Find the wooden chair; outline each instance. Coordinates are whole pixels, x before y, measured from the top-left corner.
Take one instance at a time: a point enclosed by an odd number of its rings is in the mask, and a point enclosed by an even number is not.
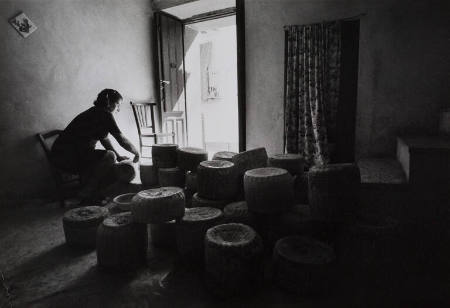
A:
[[[132,107],[137,127],[139,139],[140,153],[142,158],[142,151],[144,147],[151,148],[153,144],[161,143],[161,141],[166,142],[167,138],[171,138],[172,143],[175,143],[175,136],[174,132],[166,133],[156,132],[155,111],[156,103],[138,103],[130,102]],[[144,144],[144,138],[148,138],[152,140],[152,144]]]
[[[79,186],[81,183],[81,179],[79,175],[67,173],[55,167],[51,161],[50,156],[51,149],[51,145],[53,142],[61,132],[61,130],[53,130],[43,134],[39,133],[36,136],[44,151],[48,161],[53,178],[55,182],[59,200],[61,207],[65,207],[65,200],[68,194],[69,190],[68,191],[69,186]]]
[[[166,132],[170,132],[174,134],[175,143],[181,146],[185,146],[185,142],[186,138],[185,133],[185,129],[184,111],[171,111],[169,112],[163,112],[162,117],[162,122]]]

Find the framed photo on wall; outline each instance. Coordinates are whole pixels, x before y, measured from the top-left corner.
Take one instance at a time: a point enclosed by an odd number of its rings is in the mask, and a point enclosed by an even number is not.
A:
[[[9,23],[18,31],[21,36],[25,38],[27,37],[37,29],[35,25],[28,17],[25,13],[21,13],[9,20]]]

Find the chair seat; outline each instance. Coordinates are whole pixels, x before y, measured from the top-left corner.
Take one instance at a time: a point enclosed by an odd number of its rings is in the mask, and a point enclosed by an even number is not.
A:
[[[156,137],[154,136],[161,137],[170,137],[174,135],[174,133],[152,133],[150,134],[141,134],[141,137]]]

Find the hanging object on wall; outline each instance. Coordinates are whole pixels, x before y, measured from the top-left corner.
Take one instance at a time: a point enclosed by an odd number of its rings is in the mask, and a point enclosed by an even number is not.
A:
[[[36,25],[31,21],[25,13],[21,13],[9,20],[9,22],[19,33],[19,34],[25,38],[27,37],[37,29]]]
[[[213,56],[212,53],[213,47],[212,42],[207,42],[200,45],[200,59],[201,79],[202,101],[206,102],[211,99],[219,98],[219,83],[218,72],[214,68],[212,64],[212,60]]]

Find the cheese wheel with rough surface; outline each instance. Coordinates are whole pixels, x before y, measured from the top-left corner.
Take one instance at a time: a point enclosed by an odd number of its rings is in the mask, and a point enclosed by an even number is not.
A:
[[[294,236],[290,236],[281,239],[276,243],[273,254],[274,262],[274,279],[276,284],[281,288],[287,291],[300,294],[323,294],[329,292],[329,287],[333,284],[335,253],[331,247],[317,240],[308,237]]]
[[[245,198],[250,211],[261,213],[273,213],[286,211],[292,206],[294,201],[293,182],[293,177],[284,169],[269,167],[264,168],[258,168],[247,171],[244,176],[244,182]]]
[[[267,153],[265,148],[261,147],[262,148],[257,148],[238,153],[232,157],[232,161],[240,171],[242,175],[248,170],[252,169],[259,168],[267,167],[267,162],[268,158]]]
[[[252,214],[249,212],[248,207],[246,201],[236,201],[238,202],[233,202],[226,205],[223,210],[224,214],[224,222],[229,223],[239,223],[246,224],[252,227],[254,223]]]
[[[132,198],[134,197],[136,193],[126,193],[117,196],[113,199],[113,203],[115,204],[118,209],[124,212],[129,211],[131,211]]]
[[[96,236],[97,228],[108,215],[109,213],[107,209],[96,206],[88,206],[73,209],[66,212],[63,217],[63,228],[67,245],[75,246],[88,247],[94,248],[96,244]]]
[[[205,275],[207,288],[215,295],[222,297],[227,297],[241,295],[261,281],[263,276],[263,268],[262,264],[263,256],[263,247],[261,239],[257,233],[250,227],[246,225],[237,223],[228,223],[219,225],[211,228],[206,232],[205,241]]]
[[[223,160],[227,161],[232,162],[232,158],[239,153],[228,151],[222,151],[215,153],[212,158],[212,160]]]
[[[146,263],[146,255],[148,242],[147,225],[143,224],[134,223],[130,212],[123,213],[112,215],[104,220],[97,230],[97,259],[98,265],[102,268],[126,269],[135,268]]]
[[[199,163],[208,159],[208,153],[204,150],[199,148],[191,147],[186,147],[177,149],[177,163],[178,167],[185,171],[191,171],[196,172]]]
[[[177,166],[177,153],[178,145],[174,144],[169,144],[156,144],[152,145],[152,157],[153,165],[157,168],[173,168]]]
[[[205,207],[195,207],[186,209],[184,217],[177,222],[176,227],[176,236],[178,252],[190,262],[199,263],[203,262],[204,258],[204,238],[207,230],[212,227],[222,222],[223,215],[221,210],[215,208]]]
[[[298,154],[293,154],[288,153],[284,154],[276,154],[269,157],[268,161],[268,165],[272,167],[281,168],[286,170],[292,175],[299,175],[303,174],[304,165],[304,161],[302,155]]]
[[[311,167],[308,173],[308,192],[311,210],[312,214],[315,218],[338,221],[342,221],[355,220],[358,215],[359,191],[361,181],[359,167],[355,164],[346,163],[342,164],[333,164],[322,166],[317,166]]]
[[[233,156],[232,161],[235,165],[237,171],[239,184],[239,199],[244,199],[244,189],[243,180],[245,172],[252,169],[259,168],[267,167],[267,162],[268,158],[267,154],[266,149],[261,147],[262,148],[257,148],[241,152]]]
[[[136,171],[132,161],[130,160],[123,160],[113,165],[115,175],[118,180],[119,181],[125,183],[129,183],[134,179],[136,175]]]
[[[182,188],[184,188],[185,184],[185,172],[176,166],[175,168],[162,168],[158,169],[158,177],[159,185],[163,187],[174,186]]]
[[[231,201],[227,200],[216,200],[206,199],[199,196],[198,193],[194,193],[192,197],[191,203],[191,207],[209,207],[216,208],[221,210]]]
[[[230,200],[235,198],[238,192],[239,184],[237,170],[232,162],[220,160],[212,160],[210,161],[204,161],[199,164],[197,171],[197,179],[198,195],[203,198],[213,200]]]
[[[182,189],[178,187],[160,187],[162,188],[157,188],[145,190],[138,193],[133,197],[131,209],[135,222],[144,223],[162,223],[183,217],[185,208],[185,197]]]

